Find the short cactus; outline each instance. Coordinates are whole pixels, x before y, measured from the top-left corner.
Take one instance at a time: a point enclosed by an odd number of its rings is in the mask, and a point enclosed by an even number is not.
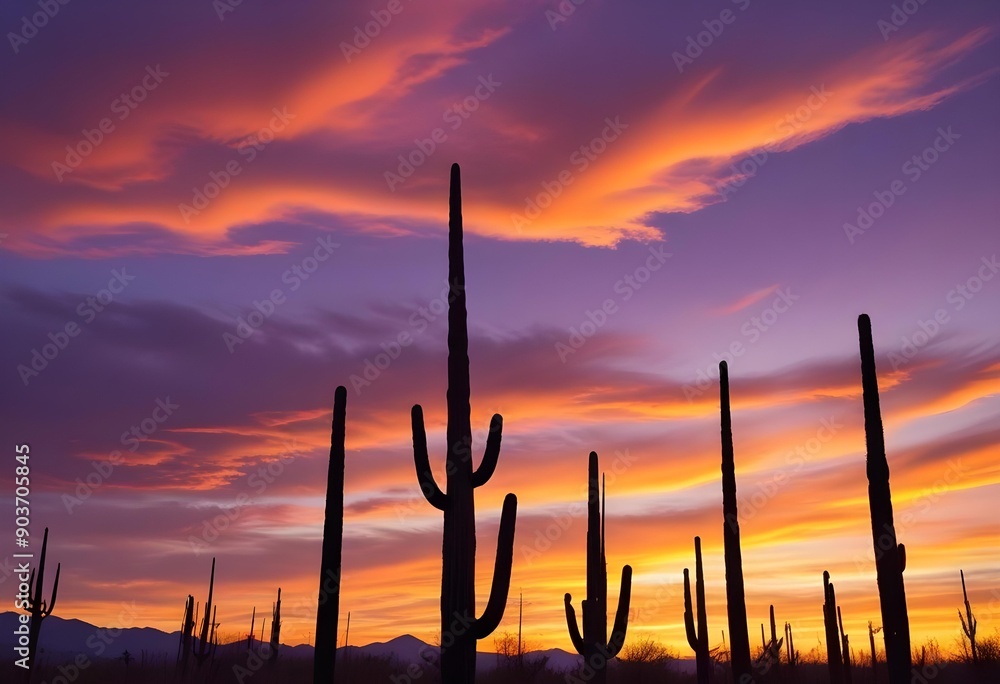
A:
[[[607,569],[605,543],[604,508],[598,478],[598,456],[595,451],[589,454],[588,475],[588,525],[586,545],[586,598],[582,603],[583,625],[582,635],[578,625],[571,594],[565,593],[564,602],[569,634],[574,647],[585,660],[584,667],[593,672],[593,680],[598,684],[606,683],[608,662],[617,656],[625,642],[629,612],[632,570],[631,565],[624,565],[622,572],[618,607],[610,638],[608,637],[607,608]]]
[[[696,571],[697,631],[695,627],[695,617],[693,609],[689,577],[689,571],[686,567],[683,572],[684,582],[684,620],[688,644],[695,653],[698,684],[708,684],[711,676],[711,663],[708,639],[708,633],[705,588],[700,537],[695,536],[694,541],[695,549]]]

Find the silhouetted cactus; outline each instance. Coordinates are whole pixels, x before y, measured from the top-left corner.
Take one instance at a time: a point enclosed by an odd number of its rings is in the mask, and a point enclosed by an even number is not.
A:
[[[347,390],[344,386],[339,386],[335,391],[327,488],[316,631],[313,672],[313,683],[318,684],[330,684],[334,682],[338,636],[344,505],[345,434]]]
[[[845,684],[852,684],[852,666],[850,652],[849,640],[848,636],[844,630],[841,612],[841,608],[838,604],[837,609],[837,617],[839,625],[843,663],[843,675]]]
[[[977,624],[979,623],[973,614],[970,603],[968,599],[964,577],[964,571],[960,570],[964,604],[966,612],[964,617],[960,609],[958,612],[962,626],[963,633],[970,642],[971,657],[974,665],[978,665],[978,654],[976,640]]]
[[[761,662],[766,662],[768,669],[780,665],[780,661],[781,647],[784,640],[777,637],[775,616],[773,603],[769,608],[770,640],[764,643]]]
[[[684,580],[684,619],[687,638],[689,645],[695,654],[698,684],[709,684],[711,677],[711,670],[712,666],[709,649],[706,600],[700,537],[695,536],[694,540],[696,563],[696,592],[695,596],[697,603],[697,632],[695,628],[695,618],[692,602],[689,577],[689,571],[686,567],[683,572]]]
[[[824,624],[826,637],[827,653],[827,660],[831,684],[844,684],[843,663],[841,652],[841,641],[838,628],[837,609],[834,586],[830,581],[829,572],[824,571],[823,576],[825,601],[823,607]]]
[[[877,378],[870,318],[862,313],[858,321],[862,377],[867,457],[867,473],[871,521],[888,672],[890,684],[909,684],[911,675],[910,639],[903,574],[905,567],[905,547],[897,542],[894,524],[888,468],[880,410]]]
[[[798,660],[798,655],[794,648],[792,627],[790,622],[786,622],[784,627],[785,635],[786,655],[786,659],[790,667],[796,667]]]
[[[882,629],[880,628],[873,628],[873,623],[869,620],[868,627],[870,641],[871,657],[872,681],[877,683],[877,659],[875,638],[874,635]]]
[[[194,611],[195,609],[195,601],[193,595],[188,595],[186,600],[182,623],[177,662],[176,663],[182,677],[186,675],[189,663],[190,656],[195,623]]]
[[[585,666],[594,672],[593,680],[599,684],[606,682],[607,663],[620,652],[626,637],[630,598],[632,569],[630,565],[624,565],[622,572],[618,607],[610,639],[607,633],[607,574],[604,515],[607,507],[602,505],[602,494],[599,488],[598,471],[598,454],[590,452],[588,467],[588,522],[586,556],[586,598],[582,603],[583,630],[581,635],[570,593],[565,593],[564,600],[567,623],[570,637],[575,649],[585,660]]]
[[[216,563],[216,559],[213,557],[210,581],[210,585],[200,635],[199,642],[195,651],[194,655],[199,667],[202,666],[209,656],[213,654],[214,631],[215,623],[211,615],[212,611],[212,604],[214,588],[214,576]]]
[[[272,620],[270,636],[269,660],[272,664],[277,660],[280,643],[280,631],[282,624],[280,615],[281,605],[281,590],[279,586],[277,594],[277,599],[273,606]]]
[[[729,393],[728,364],[723,360],[719,365],[720,377],[720,390],[724,527],[724,549],[726,577],[728,620],[730,635],[730,658],[734,684],[747,684],[753,681],[752,666],[748,633],[738,517],[733,443]]]
[[[30,682],[37,658],[37,648],[42,621],[52,614],[56,601],[61,567],[61,563],[57,564],[57,568],[50,600],[46,603],[43,599],[43,588],[47,551],[48,528],[45,527],[40,556],[37,566],[37,579],[36,568],[32,568],[29,577],[28,592],[26,609],[30,616],[28,640],[28,667],[26,673],[26,681]]]
[[[252,610],[252,614],[251,625],[250,629],[248,633],[247,647],[248,651],[251,651],[253,646],[254,633],[255,619],[255,605]]]
[[[474,489],[488,483],[496,467],[502,438],[502,417],[496,413],[492,418],[484,456],[479,468],[474,471],[471,460],[470,383],[460,175],[459,165],[451,166],[449,209],[449,263],[448,356],[446,493],[436,484],[430,465],[421,405],[414,405],[411,415],[416,473],[421,490],[430,504],[444,513],[441,609],[441,641],[441,679],[450,684],[472,684],[475,677],[476,641],[487,637],[499,626],[507,601],[512,565],[517,500],[513,494],[507,494],[503,503],[491,593],[483,614],[475,619],[475,553],[476,549]]]

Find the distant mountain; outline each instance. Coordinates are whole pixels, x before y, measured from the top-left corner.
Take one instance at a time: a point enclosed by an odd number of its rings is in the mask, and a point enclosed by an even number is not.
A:
[[[64,619],[57,616],[46,618],[41,632],[39,648],[54,661],[73,658],[82,653],[93,659],[117,658],[126,650],[137,657],[144,652],[149,656],[159,655],[173,658],[177,655],[180,632],[167,633],[150,627],[138,627],[119,630],[98,627],[77,619]],[[386,642],[377,642],[362,646],[351,646],[339,649],[341,654],[393,657],[403,664],[421,664],[437,658],[438,649],[407,633]],[[11,660],[16,639],[14,633],[18,623],[18,612],[4,612],[0,617],[0,660]],[[526,658],[548,657],[549,667],[555,669],[568,669],[575,666],[580,660],[579,656],[560,649],[550,649],[527,654]],[[281,646],[282,657],[311,658],[315,649],[311,645]],[[497,654],[480,652],[477,659],[477,669],[484,672],[494,669],[498,662]],[[219,652],[244,648],[241,642],[219,646]]]

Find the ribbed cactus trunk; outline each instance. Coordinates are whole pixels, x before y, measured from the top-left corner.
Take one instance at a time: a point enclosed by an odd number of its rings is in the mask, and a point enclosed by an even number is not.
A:
[[[459,165],[451,167],[449,226],[449,268],[448,355],[446,493],[436,484],[430,467],[422,409],[418,404],[413,407],[411,417],[416,471],[419,485],[427,501],[444,513],[441,607],[441,677],[447,684],[473,684],[475,676],[476,641],[488,637],[500,624],[507,601],[512,565],[516,512],[516,496],[507,493],[503,503],[493,581],[486,608],[479,618],[475,618],[475,555],[476,549],[474,489],[488,483],[496,467],[502,438],[502,417],[497,413],[492,418],[484,456],[478,469],[473,470],[471,458],[472,443],[467,318],[460,177]]]
[[[564,602],[569,634],[575,649],[585,659],[584,672],[588,681],[604,684],[607,680],[607,664],[620,653],[626,637],[630,599],[632,568],[628,565],[623,566],[617,612],[610,639],[608,637],[607,612],[607,572],[604,515],[599,477],[598,454],[590,452],[588,467],[588,525],[586,547],[586,586],[587,598],[582,602],[583,624],[582,635],[578,626],[571,594],[565,593]]]
[[[825,570],[823,574],[824,590],[824,599],[823,612],[827,651],[827,656],[830,684],[844,684],[843,664],[841,652],[841,643],[838,626],[836,599],[834,586],[830,581],[830,574]]]
[[[37,567],[37,578],[33,567],[29,575],[28,603],[27,611],[30,615],[28,641],[28,667],[25,674],[25,681],[30,683],[35,667],[37,659],[37,648],[42,621],[52,613],[56,602],[60,574],[61,564],[57,564],[57,569],[50,601],[45,602],[43,598],[43,588],[47,549],[48,528],[45,528],[39,561]]]
[[[346,402],[347,394],[345,386],[338,386],[335,391],[327,488],[320,574],[313,671],[313,684],[334,684],[338,635],[344,510],[345,447]]]
[[[729,394],[728,364],[723,360],[719,365],[720,378],[721,431],[722,453],[722,474],[724,525],[723,535],[726,577],[728,620],[730,635],[730,659],[734,684],[747,684],[754,681],[748,633],[737,504],[734,455]]]
[[[710,684],[712,668],[708,639],[707,614],[701,544],[701,539],[697,535],[694,539],[696,562],[696,588],[695,599],[697,603],[697,632],[695,628],[695,618],[690,587],[689,572],[686,567],[683,572],[684,582],[685,626],[688,644],[695,653],[698,684]]]
[[[890,684],[909,684],[911,676],[911,662],[910,639],[903,574],[905,566],[905,549],[902,544],[898,544],[894,525],[888,466],[885,449],[870,318],[863,313],[858,320],[861,361],[867,456],[867,475],[872,531],[888,673]]]

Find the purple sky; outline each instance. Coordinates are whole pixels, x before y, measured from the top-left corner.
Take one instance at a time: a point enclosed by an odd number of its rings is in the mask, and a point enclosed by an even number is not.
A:
[[[242,3],[218,17],[212,3],[68,3],[34,33],[21,25],[38,5],[14,2],[0,9],[9,49],[1,50],[0,307],[3,317],[1,425],[8,442],[32,445],[32,538],[51,527],[50,554],[62,563],[61,616],[110,621],[121,600],[137,600],[146,624],[175,630],[187,593],[203,594],[211,556],[218,556],[220,614],[234,636],[281,584],[290,604],[287,639],[306,642],[311,631],[333,387],[349,386],[344,604],[360,643],[410,632],[430,640],[435,628],[440,517],[416,495],[406,414],[414,402],[426,407],[436,467],[443,461],[445,321],[428,315],[445,284],[447,169],[459,161],[464,184],[474,426],[483,432],[493,410],[506,416],[500,468],[479,497],[480,590],[488,588],[500,501],[508,490],[520,496],[515,582],[531,600],[531,637],[567,648],[560,596],[583,588],[583,525],[577,520],[537,562],[519,552],[579,496],[591,448],[609,469],[619,451],[636,457],[608,494],[611,575],[626,561],[636,566],[634,605],[677,583],[697,533],[704,537],[712,624],[724,623],[718,473],[717,385],[703,379],[731,346],[738,484],[746,497],[790,466],[784,455],[813,438],[831,416],[844,425],[760,511],[742,510],[750,621],[771,603],[808,633],[820,629],[821,572],[831,570],[851,628],[860,633],[878,613],[866,503],[856,316],[872,315],[897,509],[916,516],[901,534],[911,551],[907,582],[915,633],[954,645],[957,570],[964,567],[974,602],[998,600],[997,526],[985,518],[1000,491],[997,449],[1000,380],[998,244],[998,8],[989,2],[929,2],[889,32],[892,3],[610,3],[588,0],[559,22],[557,2],[402,2],[393,16],[378,2],[337,8],[319,2]],[[684,650],[679,593],[633,621],[637,630]],[[125,459],[90,497],[68,511],[64,498],[117,448]],[[120,437],[168,397],[180,407],[132,452]],[[224,337],[277,289],[281,300],[255,333],[230,351]],[[351,382],[403,331],[414,339],[369,386]],[[37,375],[19,369],[71,322],[78,332]],[[562,347],[608,299],[613,313],[571,354]],[[360,51],[343,50],[374,12],[392,18]],[[227,509],[233,522],[197,554],[188,541]],[[133,277],[99,313],[88,302],[113,280],[113,270]],[[859,210],[893,199],[867,229],[856,230]],[[201,208],[195,195],[227,176],[218,195]],[[270,465],[281,472],[259,492],[253,474]],[[688,37],[708,44],[688,63]],[[403,179],[400,156],[422,161]],[[940,321],[928,339],[920,327],[937,314]]]

